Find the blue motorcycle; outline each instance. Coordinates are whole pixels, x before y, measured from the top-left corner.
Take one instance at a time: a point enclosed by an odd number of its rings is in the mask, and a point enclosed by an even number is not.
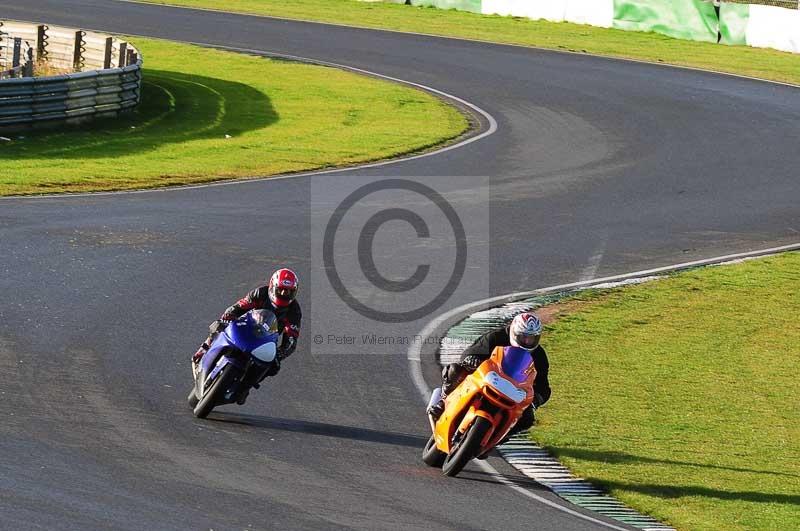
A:
[[[276,316],[269,310],[251,310],[230,324],[216,335],[209,349],[197,364],[192,364],[194,385],[188,397],[188,402],[196,418],[204,418],[217,406],[233,403],[243,404],[251,388],[259,388],[258,383],[279,363],[278,350],[278,342],[280,337]]]

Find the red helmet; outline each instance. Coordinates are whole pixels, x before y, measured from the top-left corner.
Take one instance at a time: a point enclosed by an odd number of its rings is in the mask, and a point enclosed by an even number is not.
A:
[[[269,281],[268,288],[269,300],[277,307],[286,307],[294,300],[297,292],[299,283],[297,275],[291,269],[283,268],[274,272]]]

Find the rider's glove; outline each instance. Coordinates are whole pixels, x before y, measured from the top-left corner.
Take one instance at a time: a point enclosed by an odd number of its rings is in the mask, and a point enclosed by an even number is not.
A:
[[[230,324],[230,320],[221,319],[213,322],[209,327],[209,331],[213,334],[219,333],[223,330]]]
[[[278,360],[283,360],[289,357],[294,351],[296,347],[296,342],[295,338],[285,336],[281,346],[278,351],[277,356]]]
[[[285,324],[283,332],[284,336],[295,339],[299,337],[299,329],[296,325],[290,324]]]
[[[468,355],[461,360],[460,365],[470,372],[473,372],[483,363],[484,359],[479,356],[473,355]]]

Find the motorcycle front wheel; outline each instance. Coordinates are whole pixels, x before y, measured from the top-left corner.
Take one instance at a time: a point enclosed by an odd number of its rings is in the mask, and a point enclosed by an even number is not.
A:
[[[193,412],[196,418],[205,418],[221,400],[223,394],[230,386],[236,377],[238,370],[235,366],[229,364],[225,366],[212,384],[211,387],[198,402],[194,408]]]
[[[198,404],[199,400],[196,395],[195,386],[192,386],[192,388],[187,398],[187,401],[190,408],[194,409],[194,407]]]
[[[422,453],[422,459],[425,464],[431,467],[440,468],[442,465],[447,455],[436,447],[434,435],[432,435],[429,439]]]
[[[466,465],[469,461],[478,455],[481,443],[485,436],[492,428],[491,422],[482,417],[475,417],[474,421],[462,438],[445,458],[442,465],[442,471],[446,476],[453,477],[457,475]]]

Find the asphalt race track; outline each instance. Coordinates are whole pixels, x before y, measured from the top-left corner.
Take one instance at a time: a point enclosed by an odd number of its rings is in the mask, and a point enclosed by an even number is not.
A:
[[[311,337],[346,328],[414,336],[427,318],[385,325],[345,308],[319,281],[326,276],[314,250],[320,197],[335,196],[348,177],[421,177],[456,198],[461,187],[472,190],[459,203],[482,212],[486,238],[470,238],[470,276],[482,280],[458,290],[433,315],[484,297],[796,242],[800,231],[800,91],[791,87],[701,72],[498,45],[110,1],[0,1],[0,17],[236,47],[330,61],[434,87],[479,106],[497,120],[497,132],[460,149],[396,164],[328,175],[134,194],[0,200],[0,404],[0,529],[94,529],[548,529],[575,530],[604,528],[527,499],[471,465],[454,481],[423,465],[418,455],[429,433],[421,401],[408,373],[405,346],[393,345],[362,351],[313,346]],[[299,294],[306,316],[301,346],[279,373],[241,407],[225,406],[205,421],[194,420],[184,401],[191,383],[188,359],[211,321],[229,304],[283,263],[294,267],[306,282]],[[405,279],[419,263],[413,252],[401,254],[376,242],[376,263]],[[393,222],[381,228],[381,239],[408,239],[408,226]],[[519,478],[524,487],[562,504],[557,497]],[[489,462],[504,474],[515,475],[498,457]]]

